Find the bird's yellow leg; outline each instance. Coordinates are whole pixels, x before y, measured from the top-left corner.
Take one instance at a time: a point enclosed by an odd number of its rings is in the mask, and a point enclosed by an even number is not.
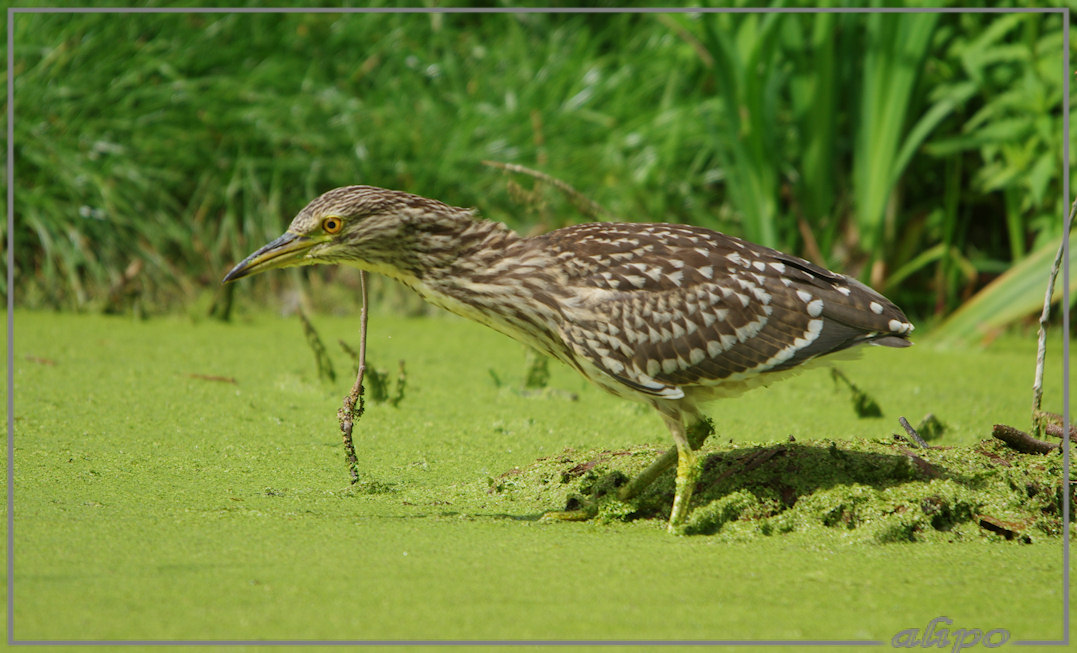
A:
[[[591,486],[589,492],[590,496],[570,495],[565,511],[548,512],[543,515],[543,520],[580,521],[588,520],[595,517],[602,511],[610,508],[611,503],[622,503],[613,499],[620,497],[613,490],[623,485],[627,478],[622,474],[615,472],[603,477]]]
[[[685,518],[689,512],[688,507],[700,472],[695,454],[687,447],[678,447],[678,459],[674,501],[667,529],[671,533],[680,533]]]
[[[662,454],[657,460],[618,491],[618,498],[622,501],[628,501],[632,499],[645,489],[661,474],[675,463],[679,457],[677,448],[671,448]],[[692,450],[699,450],[706,438],[714,432],[711,422],[700,414],[694,412],[691,424],[686,431],[687,438]]]
[[[671,448],[664,453],[646,469],[633,478],[630,482],[618,490],[618,498],[622,501],[627,501],[635,497],[646,488],[661,474],[677,461],[677,452],[675,448]]]
[[[668,526],[669,532],[678,532],[688,512],[688,506],[700,472],[697,458],[694,451],[700,449],[706,438],[714,432],[713,426],[709,420],[697,412],[688,413],[690,422],[686,429],[680,414],[670,415],[660,411],[673,437],[676,446],[666,451],[646,469],[616,491],[619,502],[628,502],[653,483],[655,479],[676,462],[677,470],[674,503]],[[543,514],[542,520],[583,521],[594,518],[599,510],[598,501],[577,497],[580,507],[561,511],[553,511]]]
[[[674,500],[667,528],[670,533],[679,534],[689,510],[689,505],[700,471],[697,458],[693,450],[693,443],[690,442],[684,422],[680,415],[670,416],[662,413],[676,445],[677,459],[677,467]],[[695,446],[701,446],[705,434]],[[706,434],[710,433],[710,427],[708,422]],[[697,426],[693,423],[693,436]]]

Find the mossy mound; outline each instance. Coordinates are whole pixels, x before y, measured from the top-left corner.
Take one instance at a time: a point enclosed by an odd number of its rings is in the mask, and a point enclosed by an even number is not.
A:
[[[706,448],[701,455],[702,467],[685,533],[739,539],[821,530],[853,540],[878,543],[983,539],[1028,542],[1061,535],[1062,527],[1062,456],[1016,453],[992,439],[970,447],[937,447],[913,450],[905,442],[857,439],[845,441],[790,442],[777,444],[732,443]],[[563,504],[569,510],[591,502],[599,520],[665,519],[669,513],[674,491],[673,472],[667,472],[630,504],[616,500],[614,490],[656,458],[660,451],[652,448],[613,451],[565,451],[490,480],[489,492],[511,500],[530,500],[553,507]]]

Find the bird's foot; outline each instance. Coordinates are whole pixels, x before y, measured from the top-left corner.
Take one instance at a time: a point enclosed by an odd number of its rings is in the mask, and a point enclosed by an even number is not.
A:
[[[587,521],[594,518],[597,513],[589,510],[566,510],[564,511],[549,511],[543,514],[541,518],[542,521]]]
[[[668,533],[672,535],[678,535],[678,536],[686,534],[686,527],[683,522],[677,523],[672,522],[674,521],[669,521],[666,528]]]
[[[581,521],[596,519],[603,521],[625,521],[637,512],[637,507],[621,498],[618,490],[627,483],[627,477],[617,472],[603,477],[584,490],[587,494],[572,494],[567,498],[565,510],[548,512],[543,515],[542,520]]]
[[[598,507],[597,503],[594,499],[577,494],[573,494],[568,497],[565,510],[557,511],[550,511],[543,514],[542,521],[586,521],[594,518],[598,512]]]
[[[701,470],[695,454],[687,447],[679,452],[674,500],[672,509],[667,527],[667,531],[672,534],[684,534],[684,522],[689,512],[689,504]]]
[[[600,522],[615,521],[625,521],[631,519],[637,512],[636,506],[618,500],[614,497],[605,497],[599,501],[589,501],[580,507],[561,511],[550,511],[543,514],[541,521],[588,521],[593,519]]]

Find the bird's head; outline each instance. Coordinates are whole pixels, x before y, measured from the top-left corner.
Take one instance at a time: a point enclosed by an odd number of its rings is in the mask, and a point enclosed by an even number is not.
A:
[[[310,202],[293,220],[284,234],[256,251],[233,268],[222,281],[229,282],[271,269],[316,264],[347,263],[363,269],[384,273],[399,278],[417,277],[432,257],[440,256],[451,247],[454,236],[474,220],[471,211],[407,193],[368,186],[348,186],[329,191]]]

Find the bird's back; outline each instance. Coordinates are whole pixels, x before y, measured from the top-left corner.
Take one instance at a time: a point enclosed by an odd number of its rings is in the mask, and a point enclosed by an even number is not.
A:
[[[758,378],[793,368],[809,360],[867,342],[888,346],[906,346],[913,327],[897,306],[864,284],[790,255],[700,227],[673,224],[595,223],[570,227],[525,240],[528,246],[540,249],[553,261],[548,271],[565,291],[557,294],[562,316],[561,333],[585,374],[615,392],[621,384],[629,396],[634,392],[671,399],[683,396],[684,390],[755,385]]]

